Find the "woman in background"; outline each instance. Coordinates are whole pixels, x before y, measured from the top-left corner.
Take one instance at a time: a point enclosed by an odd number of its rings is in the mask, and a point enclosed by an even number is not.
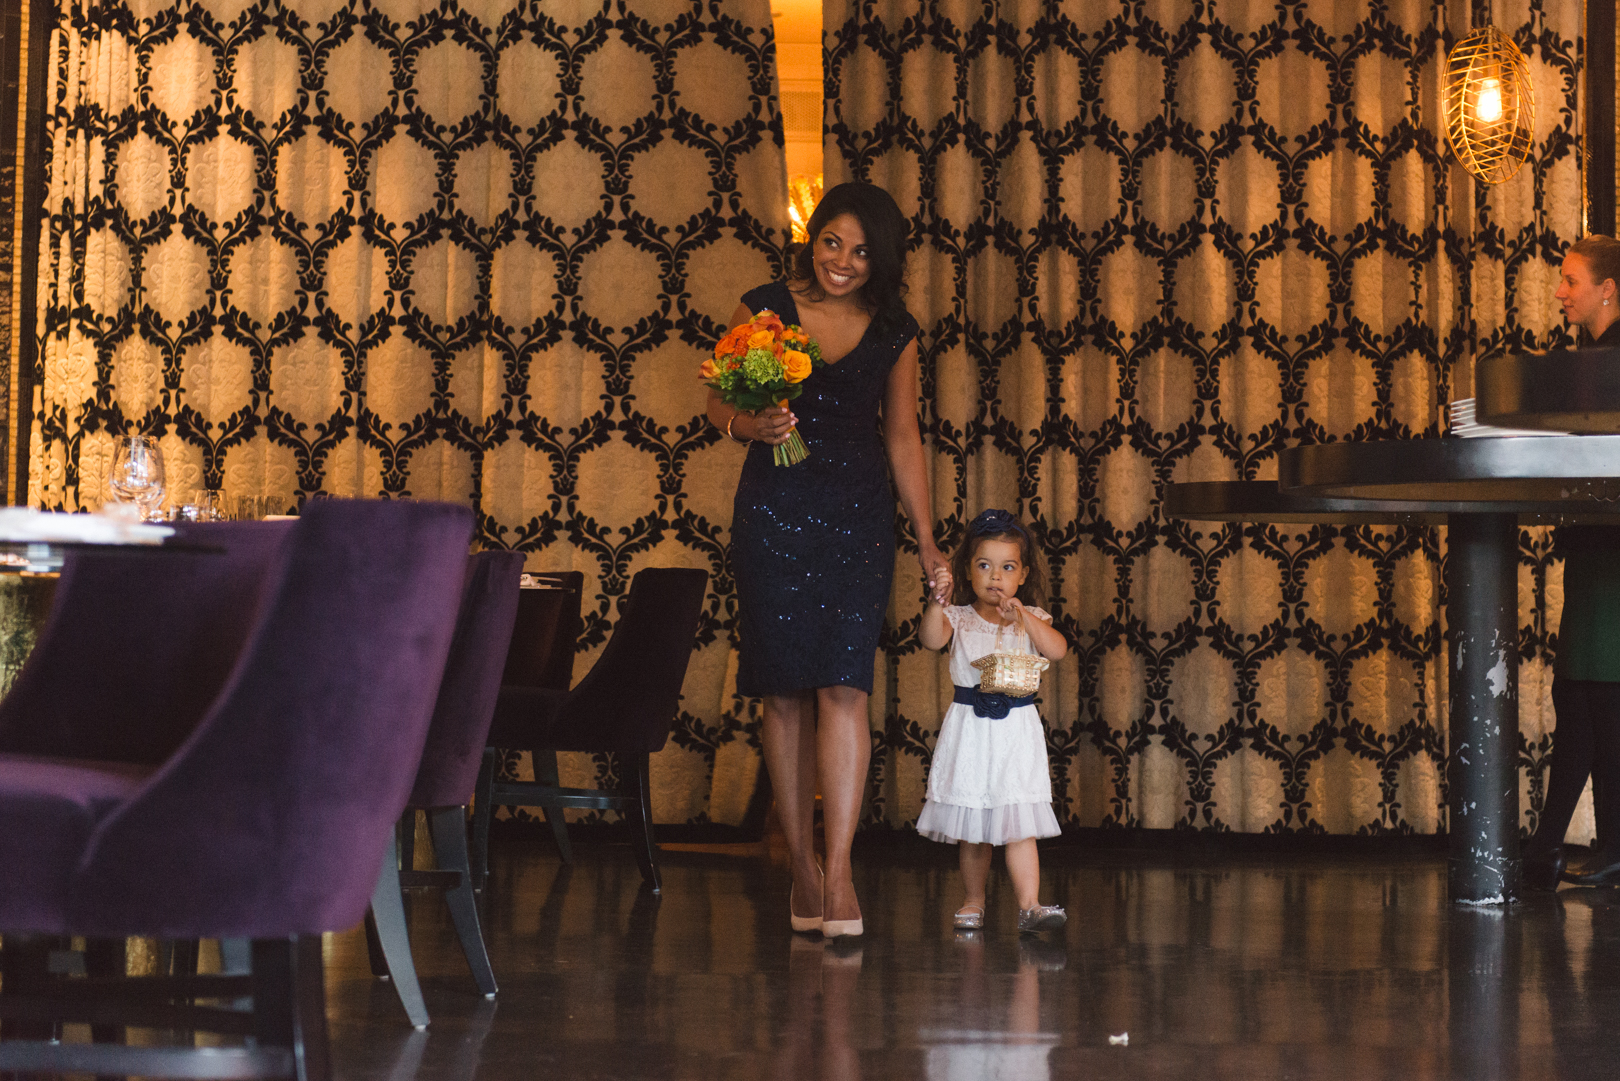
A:
[[[1564,603],[1557,645],[1552,693],[1556,722],[1550,777],[1541,818],[1523,856],[1524,882],[1533,889],[1554,890],[1561,877],[1587,885],[1620,884],[1620,745],[1620,526],[1581,525],[1558,528],[1554,546],[1564,557]],[[1573,244],[1563,263],[1557,293],[1567,322],[1578,329],[1584,347],[1620,348],[1620,240],[1592,234]],[[1564,837],[1589,775],[1594,778],[1598,840],[1602,847],[1582,872],[1565,874]]]

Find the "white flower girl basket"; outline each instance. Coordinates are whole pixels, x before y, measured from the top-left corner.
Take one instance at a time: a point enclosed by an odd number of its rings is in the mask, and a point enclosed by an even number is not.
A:
[[[995,651],[970,663],[981,672],[980,688],[981,692],[1005,695],[1011,697],[1025,697],[1035,694],[1039,689],[1042,673],[1050,666],[1050,661],[1039,655],[1025,650],[1016,644],[1009,651],[1001,648],[1003,626],[998,626]]]

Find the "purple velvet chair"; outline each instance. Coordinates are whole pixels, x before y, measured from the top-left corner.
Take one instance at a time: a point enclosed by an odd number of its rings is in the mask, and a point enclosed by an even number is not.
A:
[[[11,691],[0,702],[0,751],[154,765],[165,761],[190,734],[225,682],[253,625],[266,575],[290,532],[291,522],[233,522],[181,525],[172,541],[215,551],[160,552],[81,549],[68,555],[45,627]]]
[[[10,693],[0,700],[0,752],[155,766],[165,760],[192,731],[226,680],[253,624],[266,577],[292,526],[287,522],[179,523],[169,551],[85,548],[69,552],[44,629]],[[83,952],[84,966],[91,976],[123,974],[127,960],[124,939],[91,939]],[[165,942],[164,961],[178,972],[196,972],[196,940]],[[101,1041],[122,1039],[120,1026],[95,1026],[92,1033]],[[36,953],[67,942],[35,941]],[[86,657],[116,658],[118,663],[85,664]],[[0,961],[17,963],[22,946]],[[174,552],[175,544],[200,550]]]
[[[6,954],[32,935],[252,939],[250,974],[75,980],[7,964],[0,1016],[58,1021],[89,1020],[252,1035],[256,1043],[242,1048],[133,1047],[0,1039],[0,1070],[165,1076],[328,1076],[320,932],[351,927],[364,916],[376,885],[381,856],[414,782],[456,618],[473,518],[466,508],[432,504],[329,500],[311,505],[291,529],[266,581],[239,655],[195,729],[156,767],[29,752],[0,754],[0,927]],[[145,723],[118,698],[80,704],[127,725]],[[185,1001],[252,998],[251,1012]]]
[[[567,692],[541,687],[505,685],[501,689],[489,738],[491,746],[516,750],[610,752],[617,755],[621,785],[615,789],[574,789],[543,782],[482,781],[475,799],[475,834],[479,851],[486,852],[489,823],[496,805],[540,806],[559,821],[564,807],[622,810],[635,831],[634,847],[646,887],[656,894],[662,892],[651,825],[649,755],[663,748],[677,713],[682,685],[695,640],[707,586],[707,572],[696,569],[659,568],[639,571],[634,578],[621,616],[598,661],[573,689]],[[474,873],[481,881],[487,869],[475,866]]]
[[[400,887],[421,886],[443,888],[460,944],[479,991],[493,999],[498,990],[481,933],[468,859],[466,812],[480,766],[514,626],[524,556],[518,552],[492,551],[474,555],[468,560],[459,616],[421,760],[399,835],[414,837],[416,810],[426,813],[438,870],[420,871],[399,868],[400,852],[412,850],[390,838],[373,898],[368,930],[372,932],[374,972],[390,976],[410,1020],[420,1030],[429,1020],[415,972]]]

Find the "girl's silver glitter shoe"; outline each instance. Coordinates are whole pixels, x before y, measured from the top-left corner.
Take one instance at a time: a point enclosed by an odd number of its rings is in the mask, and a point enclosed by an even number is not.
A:
[[[1037,933],[1062,927],[1066,922],[1066,912],[1060,905],[1044,905],[1019,911],[1018,928],[1021,933]]]
[[[959,930],[978,930],[983,928],[984,912],[983,907],[976,905],[965,905],[953,915],[953,926]]]

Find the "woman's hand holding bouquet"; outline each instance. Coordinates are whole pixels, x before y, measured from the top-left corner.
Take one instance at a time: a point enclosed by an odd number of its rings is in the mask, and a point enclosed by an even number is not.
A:
[[[784,406],[802,393],[802,382],[817,368],[824,366],[819,346],[796,325],[785,325],[773,311],[761,310],[751,320],[732,329],[715,348],[713,358],[702,363],[699,376],[726,402],[740,411],[753,412],[776,405]],[[793,465],[804,460],[809,452],[796,429],[786,441],[772,448],[776,465]]]

